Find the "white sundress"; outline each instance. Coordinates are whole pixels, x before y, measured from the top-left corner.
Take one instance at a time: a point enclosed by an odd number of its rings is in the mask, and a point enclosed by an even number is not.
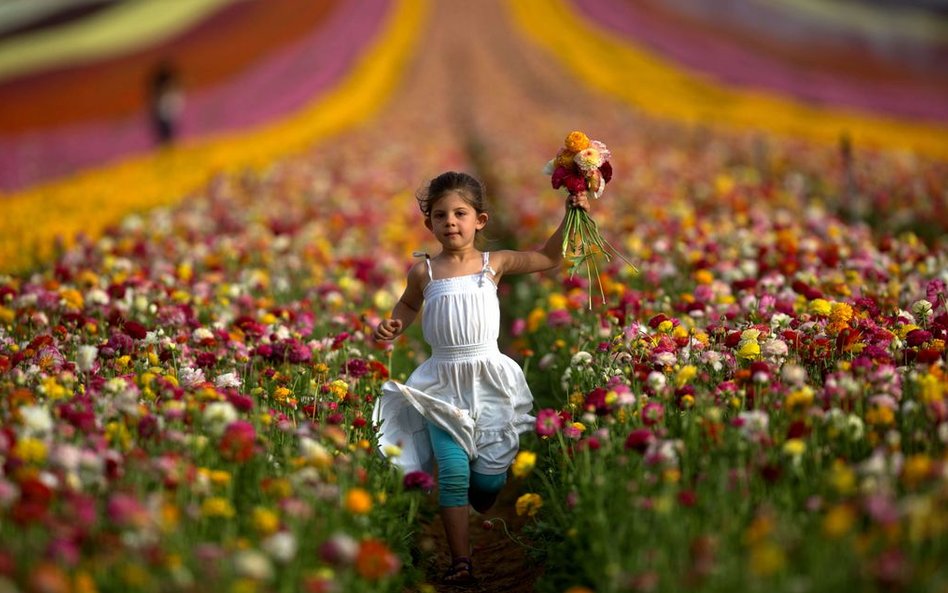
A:
[[[397,445],[402,452],[391,460],[406,472],[420,470],[431,472],[433,468],[433,455],[425,422],[425,418],[450,433],[472,459],[472,470],[483,474],[494,475],[506,472],[518,450],[519,434],[534,429],[535,418],[530,414],[533,399],[521,367],[498,349],[500,314],[494,271],[489,264],[489,253],[484,252],[482,270],[476,274],[433,280],[430,261],[425,257],[430,281],[424,289],[425,302],[422,313],[422,329],[425,340],[431,346],[432,355],[413,372],[405,384],[387,381],[373,411],[373,421],[379,428],[379,446],[382,451],[389,445]]]

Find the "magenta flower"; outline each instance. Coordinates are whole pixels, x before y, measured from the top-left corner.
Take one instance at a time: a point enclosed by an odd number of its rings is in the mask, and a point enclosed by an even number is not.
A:
[[[625,441],[625,449],[630,450],[634,450],[640,453],[644,454],[650,445],[656,441],[657,437],[650,429],[644,428],[639,428],[630,432]]]
[[[548,437],[555,435],[563,426],[563,421],[559,414],[553,409],[548,408],[538,411],[536,421],[536,431],[539,436]]]
[[[406,490],[419,490],[428,491],[434,488],[435,483],[433,478],[431,475],[424,471],[419,470],[406,473],[403,479],[403,485]]]
[[[642,410],[642,417],[643,423],[647,426],[652,426],[661,423],[664,418],[664,406],[660,403],[652,401],[646,403]]]

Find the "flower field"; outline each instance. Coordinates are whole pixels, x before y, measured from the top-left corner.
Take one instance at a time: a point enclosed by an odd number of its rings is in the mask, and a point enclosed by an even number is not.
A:
[[[509,546],[525,545],[542,569],[530,573],[536,590],[561,593],[632,591],[945,591],[948,581],[948,400],[948,245],[944,243],[948,162],[920,154],[856,147],[848,161],[832,143],[652,119],[613,99],[528,72],[566,72],[507,30],[485,45],[472,36],[495,16],[484,10],[471,14],[472,29],[455,25],[430,34],[435,49],[460,39],[471,86],[458,95],[446,51],[422,51],[405,84],[373,119],[315,143],[307,152],[241,168],[220,166],[220,154],[188,153],[190,169],[222,171],[174,203],[111,220],[109,208],[84,213],[90,228],[31,270],[0,275],[0,591],[86,592],[101,591],[435,591],[418,535],[437,507],[429,475],[401,474],[376,451],[371,414],[383,380],[404,378],[426,354],[417,326],[391,347],[372,341],[370,331],[400,295],[412,252],[432,245],[413,194],[422,181],[446,169],[470,170],[486,181],[491,209],[489,249],[538,246],[562,218],[562,200],[541,169],[569,130],[582,128],[609,144],[614,177],[591,211],[607,239],[635,263],[638,274],[618,259],[601,265],[599,278],[558,270],[528,278],[504,278],[502,348],[522,363],[535,397],[536,433],[525,435],[508,484],[524,528],[510,534]],[[179,195],[182,180],[148,170],[131,179],[93,178],[90,193]],[[475,555],[479,577],[489,591],[492,569]],[[488,514],[475,524],[501,525]]]

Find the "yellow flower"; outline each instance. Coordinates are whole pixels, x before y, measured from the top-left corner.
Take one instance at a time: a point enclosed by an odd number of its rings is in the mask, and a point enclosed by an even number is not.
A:
[[[575,153],[585,149],[590,145],[590,139],[582,131],[572,131],[566,138],[564,144],[566,149],[571,152]]]
[[[807,409],[812,403],[814,399],[814,394],[812,389],[807,386],[806,386],[791,392],[786,396],[784,404],[786,409],[790,411]]]
[[[916,454],[907,458],[904,463],[902,473],[902,480],[909,488],[913,488],[930,476],[933,464],[931,458],[924,454]]]
[[[837,539],[846,535],[850,530],[856,519],[856,514],[853,508],[847,504],[841,504],[830,508],[823,520],[822,526],[823,532],[826,536],[832,539]]]
[[[229,501],[222,497],[209,497],[203,501],[201,508],[201,513],[204,517],[213,518],[233,518],[235,514],[235,510]]]
[[[285,403],[291,394],[291,390],[283,386],[280,386],[275,389],[273,394],[274,400],[280,403]]]
[[[569,301],[566,296],[560,293],[553,293],[548,296],[547,300],[550,310],[558,310],[567,309]]]
[[[536,454],[530,451],[520,451],[513,463],[512,469],[513,475],[518,478],[522,478],[529,474],[534,469],[536,462]]]
[[[26,463],[31,463],[40,464],[44,462],[47,456],[47,448],[44,442],[38,439],[31,437],[23,437],[17,441],[14,451],[17,457]]]
[[[785,564],[785,555],[783,551],[777,544],[768,541],[756,546],[750,550],[750,570],[755,574],[762,576],[767,576],[772,575],[782,570]]]
[[[894,411],[887,407],[883,406],[873,406],[868,410],[866,412],[866,423],[871,425],[888,426],[894,424],[895,420],[895,415]]]
[[[519,497],[514,505],[518,516],[526,515],[531,517],[535,515],[543,505],[543,499],[539,494],[531,493],[527,493]]]
[[[748,360],[756,360],[760,355],[761,351],[759,343],[755,340],[746,340],[741,342],[737,353],[738,358]]]
[[[532,333],[538,330],[542,324],[546,321],[546,314],[544,310],[540,308],[534,308],[529,314],[527,320],[527,330]]]
[[[682,387],[690,382],[697,374],[697,368],[693,365],[685,365],[676,373],[675,382],[677,387]]]
[[[833,322],[842,323],[848,323],[853,317],[853,310],[850,304],[834,302],[831,306],[830,318]]]
[[[253,509],[252,516],[253,525],[257,532],[263,535],[269,535],[274,533],[279,529],[280,525],[279,515],[274,511],[264,507],[258,506]]]
[[[64,304],[69,308],[79,310],[83,309],[84,303],[84,299],[81,293],[75,289],[69,288],[60,290],[60,296]]]
[[[372,508],[372,499],[370,494],[365,490],[361,488],[353,488],[346,493],[345,502],[345,507],[350,513],[357,514],[368,514]]]
[[[832,305],[824,299],[818,298],[813,300],[809,304],[809,309],[811,313],[818,315],[829,315],[832,311]]]
[[[348,385],[345,381],[341,379],[337,379],[332,382],[329,386],[329,390],[336,398],[340,400],[344,399],[348,392]]]
[[[787,440],[784,444],[782,449],[784,454],[786,454],[792,457],[801,457],[806,450],[806,443],[801,439],[793,438]]]
[[[672,331],[674,325],[671,320],[664,320],[659,323],[657,330],[660,333],[666,334]]]
[[[700,269],[695,272],[694,276],[696,283],[701,284],[707,285],[712,283],[714,279],[713,274],[709,270],[705,269]]]
[[[856,476],[854,471],[843,461],[837,459],[833,464],[829,479],[830,485],[840,494],[845,496],[854,492],[856,487]]]

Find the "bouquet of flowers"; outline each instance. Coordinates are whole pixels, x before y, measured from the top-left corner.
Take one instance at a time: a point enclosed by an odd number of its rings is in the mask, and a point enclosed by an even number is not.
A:
[[[571,195],[586,192],[590,198],[598,199],[603,193],[605,186],[612,178],[611,153],[605,144],[596,140],[592,140],[581,131],[573,131],[566,137],[564,145],[546,165],[544,173],[551,176],[551,182],[554,189],[565,188]],[[591,278],[594,268],[598,279],[598,269],[594,258],[599,253],[609,262],[614,255],[623,260],[637,273],[635,266],[612,246],[601,234],[595,221],[583,209],[571,208],[567,212],[562,249],[564,258],[569,256],[572,263],[570,273],[575,273],[581,264],[586,264],[587,275]],[[600,293],[604,292],[600,283]]]

